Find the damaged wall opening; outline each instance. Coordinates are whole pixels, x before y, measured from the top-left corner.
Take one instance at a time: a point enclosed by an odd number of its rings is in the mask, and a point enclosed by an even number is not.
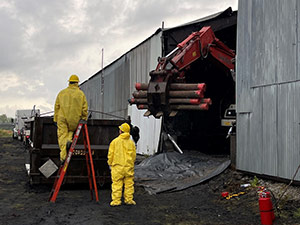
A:
[[[230,48],[230,53],[236,50],[236,19],[237,13],[228,9],[216,17],[174,29],[163,31],[163,58],[154,72],[150,72],[151,79],[148,85],[144,84],[144,92],[147,85],[147,100],[144,96],[143,102],[147,101],[147,113],[157,118],[162,114],[162,126],[158,154],[147,158],[135,167],[135,176],[136,184],[142,186],[151,194],[179,191],[203,182],[223,172],[233,162],[228,158],[229,153],[232,160],[232,155],[230,144],[231,140],[226,138],[230,127],[221,125],[225,111],[230,105],[235,104],[235,82],[230,71],[229,67],[218,61],[211,55],[197,59],[191,58],[192,63],[184,68],[184,72],[180,74],[181,69],[171,60],[182,53],[184,57],[189,57],[194,54],[188,54],[189,49],[192,49],[197,39],[192,39],[191,45],[187,44],[185,48],[179,50],[179,54],[169,53],[193,32],[208,30],[210,26],[216,37],[223,43]],[[212,103],[207,110],[174,110],[174,95],[170,92],[182,87],[193,86],[200,83],[205,83],[206,88],[203,99],[201,95],[197,107],[201,105],[201,100],[210,99]],[[184,98],[190,99],[180,91],[178,105],[183,103],[192,104]],[[233,60],[236,54],[229,54]],[[170,61],[173,66],[168,67]],[[218,42],[212,42],[217,46]],[[184,60],[180,58],[179,63]],[[191,109],[190,105],[186,106]],[[183,154],[177,153],[181,151]]]
[[[230,154],[230,138],[226,138],[230,127],[221,125],[221,120],[224,115],[225,111],[231,104],[235,104],[235,83],[228,69],[226,68],[209,55],[206,59],[201,59],[193,62],[185,74],[187,83],[206,83],[206,87],[205,98],[211,98],[212,104],[208,111],[179,111],[174,117],[164,116],[162,122],[162,133],[159,146],[159,152],[174,150],[174,146],[167,137],[169,133],[176,141],[178,145],[184,150],[196,150],[208,154]],[[219,30],[215,31],[215,36],[235,52],[236,48],[236,23],[230,26],[223,27]],[[171,49],[171,46],[166,47],[168,43],[174,47],[174,41],[176,38],[176,31],[164,33],[164,49]],[[191,29],[202,29],[199,24]],[[184,36],[178,30],[178,36]],[[170,52],[164,52],[165,56]],[[171,32],[172,38],[169,38]],[[222,18],[219,23],[222,23]],[[205,26],[210,25],[206,23]],[[178,41],[181,42],[180,38]]]

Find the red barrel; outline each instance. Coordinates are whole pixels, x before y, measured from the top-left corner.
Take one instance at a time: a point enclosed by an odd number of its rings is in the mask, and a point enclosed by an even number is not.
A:
[[[275,218],[274,211],[272,203],[270,196],[270,192],[264,192],[260,194],[259,202],[259,206],[261,218],[261,224],[264,225],[272,225]]]

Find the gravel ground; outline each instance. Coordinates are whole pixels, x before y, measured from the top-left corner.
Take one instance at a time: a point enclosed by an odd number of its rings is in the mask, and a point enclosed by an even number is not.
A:
[[[48,199],[51,187],[42,185],[30,186],[25,170],[24,163],[26,153],[21,143],[11,138],[0,138],[0,224],[28,225],[39,224],[61,225],[70,224],[156,224],[179,224],[183,225],[192,224],[260,224],[260,215],[258,203],[258,186],[263,186],[272,191],[277,199],[287,185],[285,184],[255,178],[233,170],[228,169],[218,176],[202,184],[181,191],[169,193],[163,193],[156,195],[149,195],[142,187],[136,186],[135,197],[137,206],[130,206],[110,207],[110,189],[109,185],[99,188],[99,202],[91,201],[88,188],[76,186],[63,186],[58,195],[56,203],[48,203]],[[275,210],[276,218],[273,224],[300,224],[300,188],[296,186],[291,186],[279,204],[280,211]],[[220,194],[225,191],[231,194],[244,192],[246,193],[226,200]],[[242,188],[241,184],[252,183],[255,187]]]

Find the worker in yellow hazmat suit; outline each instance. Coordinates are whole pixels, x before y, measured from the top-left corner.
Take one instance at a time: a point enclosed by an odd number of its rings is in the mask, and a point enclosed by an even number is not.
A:
[[[69,86],[61,91],[59,93],[57,96],[54,109],[54,120],[57,124],[57,130],[58,142],[60,150],[60,159],[62,163],[66,159],[67,154],[66,149],[67,142],[71,143],[72,141],[73,134],[77,127],[79,120],[84,119],[82,120],[87,120],[88,112],[87,114],[88,106],[85,94],[79,89],[78,85],[79,79],[77,75],[71,75],[69,79]]]
[[[108,164],[111,170],[112,186],[112,193],[111,195],[112,199],[111,206],[117,206],[121,205],[121,199],[122,195],[123,185],[124,183],[124,203],[128,205],[134,205],[137,203],[133,200],[134,188],[134,165],[136,158],[136,150],[134,142],[130,138],[130,127],[127,123],[123,123],[119,128],[119,136],[113,140],[110,144],[108,154]]]

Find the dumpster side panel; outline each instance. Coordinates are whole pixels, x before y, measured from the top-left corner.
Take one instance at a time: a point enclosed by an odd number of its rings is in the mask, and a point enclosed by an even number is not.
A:
[[[53,184],[56,174],[56,173],[47,179],[40,173],[39,169],[49,158],[58,166],[60,166],[59,153],[60,152],[57,139],[57,128],[54,124],[52,117],[37,117],[34,122],[33,127],[32,136],[33,146],[30,150],[30,180],[32,184],[46,183]],[[88,130],[94,165],[97,183],[100,185],[111,182],[109,168],[107,164],[107,155],[110,142],[116,137],[118,136],[119,132],[118,126],[125,121],[120,120],[88,120]],[[65,178],[65,183],[88,183],[86,160],[85,157],[85,151],[82,133],[81,132],[67,171]]]

